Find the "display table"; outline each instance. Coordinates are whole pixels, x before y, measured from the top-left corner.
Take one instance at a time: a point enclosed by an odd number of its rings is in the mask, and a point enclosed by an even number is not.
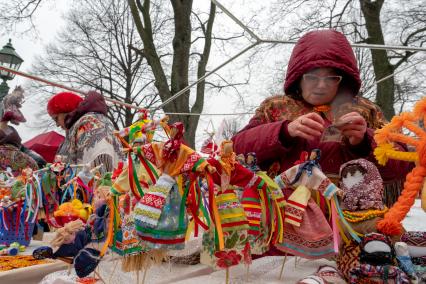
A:
[[[241,265],[230,268],[230,283],[294,283],[303,278],[317,271],[318,268],[323,265],[330,265],[335,266],[334,262],[322,259],[314,261],[300,258],[288,257],[285,265],[282,279],[278,280],[284,257],[264,257],[259,259],[254,260],[249,269],[248,279],[247,276],[247,268]],[[182,265],[165,263],[149,269],[146,276],[145,284],[155,283],[156,284],[174,283],[189,284],[204,284],[225,283],[225,270],[215,271],[211,268],[202,264],[194,265]],[[137,276],[136,273],[123,273],[121,270],[121,264],[116,256],[109,256],[99,265],[99,272],[105,283],[136,283]],[[426,223],[423,221],[426,215],[420,206],[420,200],[416,200],[416,202],[407,216],[403,223],[404,226],[407,231],[426,231]],[[76,276],[73,269],[69,275],[67,269],[49,274],[43,279],[42,284],[67,284],[76,283]],[[33,277],[41,278],[41,274],[47,272],[44,270],[37,270]],[[142,283],[143,273],[139,273],[139,283]],[[198,246],[200,244],[193,244],[191,248]],[[25,283],[36,283],[34,280]],[[0,277],[0,284],[4,279]],[[14,281],[11,283],[24,283]]]
[[[37,265],[10,270],[8,271],[0,272],[0,283],[27,284],[38,283],[42,280],[44,276],[55,271],[62,270],[68,267],[64,262],[57,260],[52,260],[50,263]],[[49,245],[47,241],[39,241],[33,240],[27,248],[25,252],[20,253],[19,255],[32,255],[33,250],[41,246]],[[53,234],[45,234],[48,240]]]

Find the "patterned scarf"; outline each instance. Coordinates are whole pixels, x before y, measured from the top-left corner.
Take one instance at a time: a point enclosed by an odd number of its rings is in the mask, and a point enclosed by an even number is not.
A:
[[[177,130],[176,134],[167,141],[164,145],[163,150],[163,154],[162,158],[167,161],[174,162],[177,158],[180,147],[183,141],[183,137],[184,129],[183,123],[179,122],[176,122],[170,126],[171,129],[175,129]]]

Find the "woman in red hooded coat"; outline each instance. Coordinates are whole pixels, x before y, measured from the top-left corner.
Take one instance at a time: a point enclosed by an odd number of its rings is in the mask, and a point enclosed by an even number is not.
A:
[[[284,88],[285,94],[271,97],[262,102],[255,115],[245,127],[233,137],[236,154],[256,152],[259,166],[273,175],[283,172],[299,161],[302,151],[310,152],[316,148],[321,150],[320,164],[323,171],[335,182],[338,177],[339,169],[342,164],[353,159],[364,158],[374,163],[378,168],[385,184],[385,203],[389,206],[396,201],[404,179],[411,166],[408,162],[390,160],[385,167],[377,165],[373,152],[376,145],[373,137],[375,129],[380,128],[387,122],[378,106],[365,98],[358,96],[361,83],[357,62],[349,42],[343,34],[334,30],[321,30],[310,32],[301,37],[294,48],[288,65]],[[323,134],[334,121],[342,134],[342,139],[325,141]],[[397,145],[402,151],[407,150],[405,145]]]
[[[372,152],[376,146],[373,136],[375,130],[381,127],[387,122],[377,105],[358,95],[361,84],[360,76],[355,57],[350,45],[343,33],[332,30],[311,31],[301,37],[294,48],[288,65],[284,88],[285,95],[273,96],[262,102],[249,124],[233,137],[235,151],[237,154],[255,152],[258,160],[258,165],[271,176],[275,176],[285,171],[301,160],[303,151],[310,152],[315,149],[321,149],[321,156],[319,163],[323,172],[333,181],[338,181],[340,166],[346,162],[363,157],[377,165],[385,185],[385,196],[388,206],[396,200],[403,181],[410,168],[410,164],[402,161],[389,161],[385,167],[378,165]],[[333,254],[332,232],[320,210],[314,201],[310,200],[304,214],[303,222],[299,228],[286,223],[284,243],[276,248],[289,253],[310,258],[328,257]],[[395,145],[402,151],[406,150],[406,145]],[[276,254],[273,248],[268,254]],[[286,188],[286,197],[290,193]]]

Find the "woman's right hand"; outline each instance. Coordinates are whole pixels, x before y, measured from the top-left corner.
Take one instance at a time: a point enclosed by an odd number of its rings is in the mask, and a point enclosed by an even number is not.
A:
[[[299,137],[303,138],[307,140],[313,140],[321,136],[324,130],[324,120],[319,114],[315,113],[309,113],[299,117],[293,121],[288,124],[288,132],[291,137]]]

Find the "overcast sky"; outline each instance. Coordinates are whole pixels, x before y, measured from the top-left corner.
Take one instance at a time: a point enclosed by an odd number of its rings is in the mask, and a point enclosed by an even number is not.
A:
[[[15,32],[0,36],[0,46],[7,44],[9,37],[11,40],[16,52],[24,59],[19,71],[27,72],[31,69],[31,65],[34,61],[35,57],[43,53],[43,46],[49,42],[54,40],[56,32],[63,27],[62,15],[67,9],[66,1],[49,1],[46,5],[42,5],[34,18],[34,24],[37,28],[37,31],[24,32],[29,26],[18,25]],[[34,112],[43,107],[37,103],[37,97],[33,96],[29,93],[25,93],[25,102],[22,110],[28,122],[18,126],[18,131],[21,137],[24,142],[41,132],[39,129],[35,129],[30,126],[37,125],[37,119]],[[11,81],[7,81],[11,90],[18,85],[23,85],[27,84],[29,80],[22,77],[17,76]],[[60,131],[58,128],[54,130]]]
[[[67,11],[67,1],[48,1],[47,4],[41,6],[33,20],[37,30],[30,33],[20,33],[28,27],[18,25],[16,33],[0,36],[0,44],[4,45],[11,38],[16,51],[24,60],[20,70],[25,72],[29,72],[36,56],[42,55],[44,45],[55,40],[55,36],[64,26],[63,16]],[[258,105],[263,98],[269,95],[264,86],[271,85],[270,79],[262,69],[270,69],[275,67],[267,65],[266,60],[262,63],[262,67],[254,70],[248,87],[240,88],[246,98],[246,102],[251,106]],[[17,127],[23,141],[29,140],[43,131],[36,127],[37,121],[36,112],[46,107],[39,104],[39,96],[26,93],[26,101],[23,106],[23,110],[28,122]],[[245,110],[236,108],[238,98],[229,96],[229,90],[218,93],[210,93],[205,105],[203,113],[226,113],[241,112]],[[219,46],[213,46],[209,63],[209,70],[219,65],[225,60],[238,52],[250,43],[247,39],[241,46],[227,50],[226,55],[218,52]],[[248,52],[218,72],[222,77],[236,76],[245,77],[243,70],[238,68],[249,58],[252,53]],[[215,28],[218,33],[223,30],[239,32],[243,30],[239,27],[224,14],[217,14],[215,22]],[[211,118],[216,129],[225,116],[203,116],[200,120],[197,136],[197,148],[206,137],[204,130]],[[242,0],[237,3],[227,4],[229,9],[239,17],[250,16],[242,14],[241,7],[245,7],[246,1]],[[7,83],[11,89],[20,84],[24,86],[29,83],[27,79],[17,76]],[[243,126],[248,121],[251,115],[246,115],[239,118]],[[262,5],[254,4],[249,8],[262,11]],[[204,0],[196,3],[208,7],[210,0]],[[273,62],[277,59],[275,53],[274,57],[270,57],[268,62]],[[281,90],[281,83],[275,87]],[[289,50],[290,46],[280,48]],[[281,58],[289,56],[282,54]],[[61,132],[57,127],[56,131]]]
[[[246,104],[244,110],[238,103],[236,96],[232,96],[233,89],[229,88],[221,92],[209,91],[206,95],[204,113],[228,113],[243,112],[248,109],[252,111],[266,96],[282,92],[283,79],[286,65],[293,45],[278,45],[271,47],[259,45],[255,56],[251,50],[221,70],[217,73],[224,78],[232,80],[232,77],[248,79],[249,83],[238,88]],[[44,45],[55,40],[56,33],[65,26],[62,18],[71,2],[64,0],[50,0],[37,11],[34,23],[37,28],[37,32],[21,34],[22,30],[28,27],[18,27],[17,33],[0,36],[0,46],[8,42],[8,38],[12,38],[12,42],[17,52],[24,60],[20,70],[29,71],[36,55],[42,55]],[[286,30],[290,25],[291,17],[280,17],[279,13],[274,15],[279,17],[275,25],[271,25],[270,18],[274,16],[273,9],[268,1],[254,1],[248,0],[226,1],[222,0],[221,3],[245,23],[257,30],[258,35],[264,38],[284,39]],[[17,128],[24,142],[25,141],[40,133],[40,129],[32,127],[38,123],[35,113],[41,109],[45,109],[45,105],[40,105],[38,96],[27,93],[23,110],[28,122]],[[214,41],[207,69],[211,70],[250,44],[248,40],[239,40],[237,44],[226,48],[225,53],[221,48],[221,41]],[[217,35],[222,35],[228,32],[242,32],[241,28],[226,15],[222,13],[217,13],[213,32]],[[201,116],[197,134],[197,149],[206,137],[204,130],[211,119],[216,129],[225,116]],[[25,79],[16,77],[13,81],[7,82],[12,90],[19,83],[25,86],[29,81]],[[247,76],[247,70],[242,67],[247,61],[252,59],[256,62],[250,68],[250,77]],[[198,0],[193,2],[200,7],[209,7],[210,0]],[[251,115],[238,116],[242,127],[248,121]]]

